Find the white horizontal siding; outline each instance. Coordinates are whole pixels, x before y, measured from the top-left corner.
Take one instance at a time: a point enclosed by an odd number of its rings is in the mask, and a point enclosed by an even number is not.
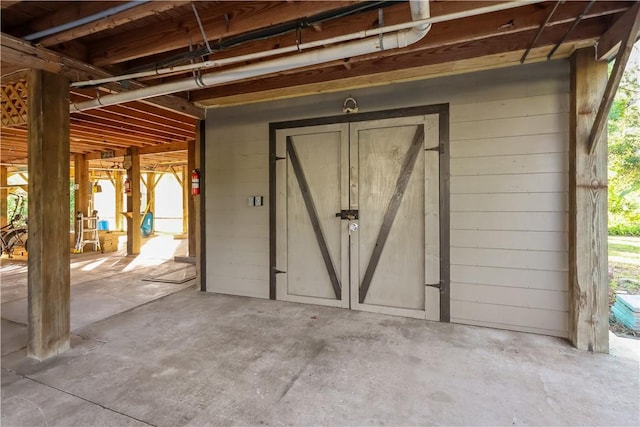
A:
[[[462,283],[484,285],[491,285],[501,287],[516,287],[534,289],[561,291],[568,291],[568,272],[564,271],[521,269],[509,267],[495,267],[460,265],[456,265],[451,272],[451,281],[457,283]]]
[[[517,330],[566,337],[568,329],[568,317],[565,311],[521,307],[463,301],[452,299],[451,304],[452,322],[493,327],[503,329]]]
[[[492,193],[470,194],[460,193],[465,191],[465,188],[452,187],[450,200],[452,212],[567,212],[568,206],[567,193]],[[457,229],[457,224],[452,225]]]
[[[451,282],[451,298],[460,301],[515,307],[532,308],[547,310],[564,311],[568,305],[568,291],[562,291],[528,288],[497,286]]]
[[[513,230],[542,231],[568,231],[568,219],[566,215],[560,215],[556,212],[451,212],[451,230]]]
[[[523,97],[520,89],[513,88],[513,95],[499,100],[482,100],[451,106],[451,161],[450,165],[451,249],[451,318],[456,322],[564,336],[567,332],[567,292],[568,246],[567,233],[568,185],[569,105],[568,88],[561,83],[567,77],[560,77],[555,85],[547,81],[539,84],[547,90],[554,86],[558,91]]]
[[[341,114],[342,101],[351,94],[358,100],[362,112],[443,103],[450,104],[450,129],[451,319],[455,322],[563,336],[567,336],[567,210],[569,123],[569,67],[567,61],[553,61],[510,68],[331,94],[327,94],[207,111],[207,203],[207,290],[241,295],[267,297],[269,273],[268,198],[268,123]],[[265,195],[265,207],[247,208],[246,197],[250,195]]]
[[[568,250],[567,233],[563,232],[527,231],[515,230],[510,231],[466,230],[451,230],[450,242],[452,247],[461,248],[513,249],[518,250],[541,251],[556,251],[560,250],[564,252]]]
[[[519,174],[506,175],[502,174],[498,175],[460,175],[451,177],[451,187],[456,191],[464,191],[464,194],[503,193],[525,193],[566,192],[568,189],[568,176],[566,172],[555,172],[551,173],[541,173]]]
[[[477,138],[462,140],[452,141],[450,151],[452,159],[464,157],[482,157],[491,156],[548,153],[568,152],[569,136],[567,132],[545,134],[508,136],[489,138]]]

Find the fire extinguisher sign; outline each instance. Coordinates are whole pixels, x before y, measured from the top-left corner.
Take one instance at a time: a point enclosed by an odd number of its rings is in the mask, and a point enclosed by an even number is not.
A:
[[[199,169],[194,169],[192,173],[191,181],[192,195],[199,195],[200,193],[200,173]]]

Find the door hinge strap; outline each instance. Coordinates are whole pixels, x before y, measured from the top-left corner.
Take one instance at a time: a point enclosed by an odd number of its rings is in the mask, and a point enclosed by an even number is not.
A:
[[[438,282],[440,283],[430,284],[425,284],[425,286],[432,287],[436,288],[441,289],[442,285],[442,282]]]
[[[436,151],[440,153],[440,154],[444,154],[444,145],[442,144],[439,145],[431,148],[426,148],[425,151]]]
[[[275,156],[275,161],[281,160],[285,160],[286,158],[287,157],[283,157]]]
[[[274,268],[274,274],[282,274],[287,272],[285,271],[284,271]]]

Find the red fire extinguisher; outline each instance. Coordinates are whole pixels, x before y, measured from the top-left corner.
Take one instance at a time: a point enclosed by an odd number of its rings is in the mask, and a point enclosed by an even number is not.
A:
[[[198,169],[194,169],[192,173],[192,195],[199,195],[200,193],[200,172]]]
[[[131,193],[131,182],[129,178],[130,177],[126,177],[124,181],[124,193],[127,194]]]

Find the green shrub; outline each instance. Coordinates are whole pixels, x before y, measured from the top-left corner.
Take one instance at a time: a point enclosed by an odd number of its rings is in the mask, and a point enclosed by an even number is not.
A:
[[[619,223],[610,225],[608,229],[609,235],[622,236],[640,236],[640,224],[629,224]]]

